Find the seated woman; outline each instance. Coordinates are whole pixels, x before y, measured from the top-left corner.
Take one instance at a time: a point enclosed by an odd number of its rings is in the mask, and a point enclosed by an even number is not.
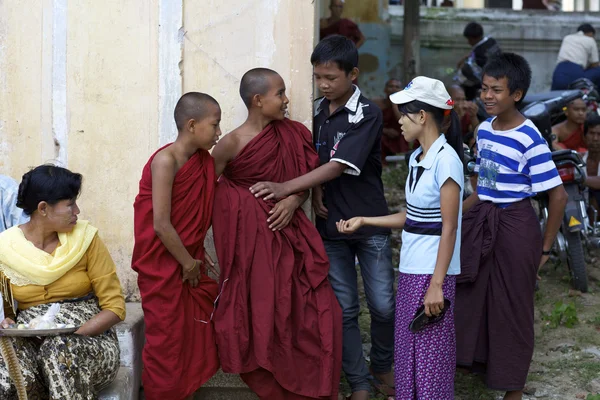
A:
[[[554,150],[561,149],[571,149],[583,153],[587,151],[584,135],[583,126],[586,118],[587,108],[586,103],[581,99],[576,99],[567,105],[565,112],[566,116],[566,120],[552,127],[552,132],[556,137],[553,143]]]
[[[29,399],[47,398],[56,399],[95,399],[97,392],[115,378],[120,362],[119,346],[113,326],[125,318],[125,304],[115,266],[95,227],[76,218],[80,211],[76,203],[81,187],[82,176],[63,168],[49,165],[42,165],[26,173],[19,187],[17,204],[30,218],[30,222],[14,226],[0,234],[0,276],[5,284],[1,285],[4,299],[14,299],[18,304],[17,310],[13,309],[14,302],[4,302],[5,313],[11,317],[15,311],[17,323],[27,324],[36,317],[44,315],[53,303],[59,303],[61,307],[54,322],[79,327],[75,334],[40,338],[12,338],[21,369]],[[9,377],[5,361],[0,356],[0,399],[16,399],[16,389]],[[4,329],[14,322],[12,318],[6,318],[1,324]]]

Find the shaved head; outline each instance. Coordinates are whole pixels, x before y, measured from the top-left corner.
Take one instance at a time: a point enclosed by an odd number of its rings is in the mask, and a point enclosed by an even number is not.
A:
[[[270,82],[269,78],[273,76],[279,76],[279,74],[271,69],[263,68],[256,68],[250,70],[243,75],[240,85],[240,95],[247,108],[252,107],[252,100],[255,95],[264,95],[270,90]]]
[[[200,121],[209,115],[209,113],[213,110],[213,106],[219,107],[218,102],[212,97],[204,93],[196,92],[188,92],[180,98],[175,107],[174,116],[177,128],[179,131],[183,130],[187,122],[192,119]]]

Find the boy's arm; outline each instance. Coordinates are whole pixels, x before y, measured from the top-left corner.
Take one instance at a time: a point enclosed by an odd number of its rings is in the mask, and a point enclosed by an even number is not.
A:
[[[452,259],[457,238],[459,215],[459,211],[461,188],[455,181],[449,179],[443,185],[440,190],[440,198],[442,221],[443,226],[438,249],[435,268],[427,291],[424,298],[425,311],[427,316],[438,315],[444,307],[444,297],[442,287]]]
[[[183,268],[184,277],[190,280],[193,286],[197,285],[197,280],[199,273],[200,261],[195,260],[186,249],[171,222],[171,201],[172,189],[176,167],[175,160],[167,154],[162,152],[157,154],[151,164],[152,174],[152,192],[153,220],[154,231],[170,253]]]
[[[235,144],[234,137],[229,134],[220,139],[214,148],[211,154],[214,159],[216,176],[219,177],[223,172],[228,162],[232,160],[235,155],[234,153],[235,149]]]
[[[250,190],[256,197],[260,197],[264,196],[264,200],[274,199],[278,199],[300,192],[307,190],[323,183],[334,179],[340,176],[347,168],[347,166],[336,161],[331,161],[306,174],[289,181],[281,183],[269,182],[260,182],[253,185]]]
[[[329,162],[310,172],[293,180],[279,184],[271,182],[260,182],[252,186],[249,190],[257,197],[262,197],[266,200],[274,198],[276,199],[311,188],[336,178],[346,171],[350,174],[358,176],[371,153],[374,146],[380,146],[383,126],[381,110],[377,107],[344,134],[337,144],[337,149],[331,158]]]
[[[549,200],[548,213],[548,219],[545,231],[543,237],[543,251],[549,251],[552,247],[557,233],[560,228],[568,198],[568,196],[563,186],[559,185],[547,191]],[[540,267],[544,265],[547,260],[548,260],[549,256],[543,255],[540,263]]]

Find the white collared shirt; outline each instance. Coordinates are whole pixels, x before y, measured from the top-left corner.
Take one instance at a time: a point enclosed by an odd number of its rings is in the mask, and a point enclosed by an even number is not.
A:
[[[407,179],[405,190],[407,206],[407,218],[402,235],[402,243],[399,268],[400,272],[410,274],[433,274],[436,264],[442,230],[441,201],[440,189],[448,179],[454,180],[460,187],[460,195],[458,219],[458,227],[453,254],[447,274],[457,276],[460,272],[460,252],[462,209],[462,194],[464,186],[464,179],[463,164],[454,149],[448,144],[443,133],[432,145],[422,161],[417,161],[417,157],[422,153],[422,148],[417,149],[411,156],[409,163],[409,175]]]

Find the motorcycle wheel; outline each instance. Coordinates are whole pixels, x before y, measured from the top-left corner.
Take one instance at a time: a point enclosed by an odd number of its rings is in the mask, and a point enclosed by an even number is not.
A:
[[[567,244],[567,248],[568,256],[567,260],[571,275],[573,288],[584,293],[588,291],[588,283],[583,246],[581,236],[579,232],[572,232],[566,231],[564,234]]]

